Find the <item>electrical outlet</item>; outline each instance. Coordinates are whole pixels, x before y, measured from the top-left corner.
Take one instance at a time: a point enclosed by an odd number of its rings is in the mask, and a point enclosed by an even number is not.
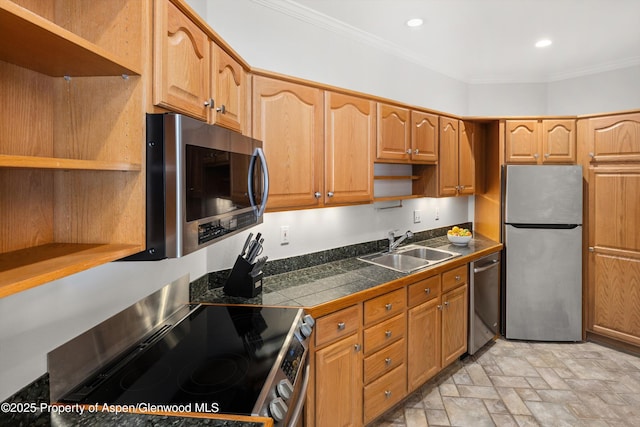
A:
[[[413,213],[413,222],[416,223],[420,223],[421,221],[421,214],[420,210],[414,210]]]
[[[281,226],[280,233],[280,243],[281,245],[285,245],[289,244],[289,227],[288,225],[286,226]]]

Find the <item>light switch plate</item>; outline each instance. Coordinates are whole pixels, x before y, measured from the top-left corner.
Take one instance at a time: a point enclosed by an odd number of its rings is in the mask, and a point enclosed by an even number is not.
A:
[[[413,213],[413,222],[416,223],[420,223],[421,221],[421,211],[419,210],[414,210]]]
[[[281,245],[285,245],[289,244],[289,226],[281,226],[280,233],[280,243]]]

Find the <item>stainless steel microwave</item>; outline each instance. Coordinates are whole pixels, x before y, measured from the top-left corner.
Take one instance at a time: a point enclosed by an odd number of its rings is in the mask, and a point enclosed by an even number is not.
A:
[[[180,257],[205,247],[215,242],[261,223],[267,200],[269,184],[267,164],[262,148],[262,142],[221,127],[205,123],[180,114],[167,113],[163,114],[146,114],[146,153],[146,250],[124,260],[152,260]]]

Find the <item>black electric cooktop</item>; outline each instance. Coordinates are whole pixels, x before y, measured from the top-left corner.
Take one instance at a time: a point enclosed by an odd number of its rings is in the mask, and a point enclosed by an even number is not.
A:
[[[139,403],[150,404],[176,404],[199,403],[218,406],[220,413],[251,414],[252,409],[278,356],[300,310],[289,308],[237,306],[200,306],[171,329],[159,331],[139,345],[128,355],[112,364],[67,395],[60,401],[77,403],[134,405]]]

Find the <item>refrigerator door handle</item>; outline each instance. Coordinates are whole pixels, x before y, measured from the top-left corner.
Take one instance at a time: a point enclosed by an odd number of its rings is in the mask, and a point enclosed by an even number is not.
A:
[[[578,227],[582,224],[531,224],[519,223],[515,224],[511,223],[506,223],[514,228],[525,229],[573,229]]]

